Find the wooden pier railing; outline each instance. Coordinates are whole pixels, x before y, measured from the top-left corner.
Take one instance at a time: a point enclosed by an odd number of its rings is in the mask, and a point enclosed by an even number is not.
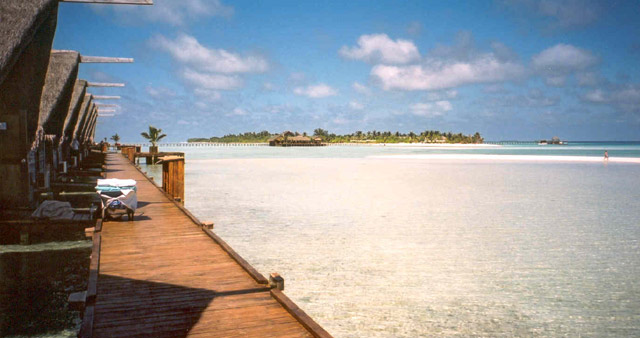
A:
[[[127,159],[119,154],[112,153],[107,156],[107,177],[135,179],[138,184],[138,207],[133,222],[108,221],[96,226],[89,284],[81,337],[148,336],[163,336],[266,337],[331,337],[331,335],[300,309],[281,291],[271,286],[268,280],[248,263],[210,229],[212,225],[202,223],[179,203],[175,198],[158,187]]]

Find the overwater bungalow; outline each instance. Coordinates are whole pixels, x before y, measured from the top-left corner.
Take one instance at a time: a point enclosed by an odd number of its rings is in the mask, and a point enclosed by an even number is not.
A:
[[[279,135],[274,136],[268,140],[270,146],[280,146],[284,147],[297,146],[323,146],[325,145],[320,137],[316,137],[312,138],[307,136],[300,135],[296,135],[289,131],[287,131]]]
[[[3,0],[0,12],[0,83],[0,144],[0,178],[0,203],[4,208],[24,206],[33,202],[29,176],[32,171],[26,171],[35,165],[35,154],[31,149],[37,133],[41,98],[47,74],[57,19],[58,0],[27,1],[19,0]]]
[[[557,145],[566,145],[569,143],[566,141],[559,140],[561,139],[555,135],[551,140],[542,140],[538,142],[538,145],[546,145],[550,144]]]

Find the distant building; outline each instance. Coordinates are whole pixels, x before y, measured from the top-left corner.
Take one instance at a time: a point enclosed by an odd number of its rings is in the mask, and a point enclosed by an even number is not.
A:
[[[268,140],[270,146],[281,146],[285,147],[294,146],[323,146],[325,145],[320,137],[316,137],[312,138],[307,136],[297,135],[289,131],[286,131],[281,134],[273,137]]]
[[[550,141],[544,140],[539,141],[538,144],[539,145],[546,145],[550,144],[557,145],[565,145],[569,142],[560,140],[560,138],[556,136],[554,136]]]

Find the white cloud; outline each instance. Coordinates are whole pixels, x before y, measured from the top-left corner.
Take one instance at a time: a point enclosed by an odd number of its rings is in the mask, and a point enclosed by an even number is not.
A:
[[[519,11],[528,16],[533,13],[546,19],[544,23],[547,28],[571,28],[585,26],[597,20],[602,11],[602,7],[598,1],[588,0],[565,0],[561,1],[543,0],[502,0],[503,3]],[[606,3],[609,7],[609,2]]]
[[[542,0],[538,2],[538,10],[543,15],[556,18],[558,20],[557,24],[562,27],[581,26],[592,22],[596,20],[598,16],[599,8],[592,3],[582,1],[572,0],[558,1]]]
[[[623,85],[609,90],[604,90],[598,89],[587,92],[583,97],[584,100],[592,103],[605,104],[611,105],[618,110],[623,112],[630,113],[640,114],[640,84]]]
[[[153,46],[166,51],[179,63],[193,68],[202,71],[217,73],[261,73],[267,71],[269,67],[268,62],[263,58],[259,56],[241,56],[237,54],[229,52],[223,49],[216,49],[208,48],[200,44],[197,39],[192,36],[183,34],[172,40],[160,35],[151,40]]]
[[[337,95],[337,90],[325,84],[321,84],[306,86],[308,87],[298,87],[294,89],[294,93],[297,95],[307,96],[311,98],[322,98]]]
[[[351,121],[342,117],[337,117],[332,120],[332,122],[335,124],[342,125],[347,124]]]
[[[195,89],[194,90],[194,94],[199,97],[208,101],[215,101],[219,100],[221,97],[221,95],[219,91],[201,88],[197,88]]]
[[[427,99],[430,101],[437,101],[447,99],[454,99],[458,96],[458,92],[455,90],[446,90],[448,91],[440,92],[431,92],[427,94]]]
[[[186,67],[181,73],[184,80],[198,88],[212,90],[231,90],[241,88],[243,85],[243,81],[240,77],[218,74],[213,74],[198,72]]]
[[[263,85],[263,89],[267,91],[272,91],[276,89],[275,85],[272,83],[268,82],[264,82]]]
[[[556,87],[560,87],[564,86],[566,81],[566,77],[564,76],[552,76],[546,78],[545,81],[547,85]]]
[[[551,76],[556,75],[565,75],[579,70],[583,70],[598,64],[598,58],[588,51],[571,45],[563,44],[558,44],[545,50],[540,53],[532,57],[532,64],[535,69]]]
[[[233,110],[233,115],[244,116],[242,115],[247,115],[247,111],[241,108],[237,107]]]
[[[234,90],[243,87],[245,80],[239,74],[260,73],[269,70],[269,64],[265,59],[259,56],[244,56],[221,49],[209,48],[203,45],[193,36],[182,34],[172,40],[160,35],[150,40],[150,44],[156,48],[168,52],[181,68],[178,74],[187,84],[193,88],[194,94],[202,97],[206,95],[208,102],[220,99],[220,93],[216,90]]]
[[[420,58],[420,54],[416,46],[412,41],[399,39],[395,41],[391,39],[385,34],[373,34],[371,35],[362,35],[357,42],[358,46],[352,47],[343,46],[339,51],[340,55],[352,59],[361,60],[374,63],[403,64],[415,61]]]
[[[172,90],[168,88],[162,87],[157,87],[147,86],[145,89],[148,95],[156,99],[165,99],[169,97],[175,97],[176,93]]]
[[[448,111],[452,110],[452,106],[450,102],[448,101],[438,101],[435,103],[438,108],[444,111]]]
[[[371,89],[366,86],[359,83],[360,82],[355,82],[352,84],[352,88],[357,92],[361,94],[368,95],[372,94],[371,93]]]
[[[371,75],[379,81],[385,90],[399,89],[404,90],[436,90],[450,88],[468,84],[499,82],[513,80],[523,77],[527,71],[521,64],[509,61],[500,61],[491,53],[485,53],[468,62],[459,61],[449,62],[437,59],[428,59],[422,65],[402,66],[376,65],[371,71]]]
[[[290,74],[289,79],[291,81],[295,83],[300,83],[306,81],[306,74],[303,72],[294,72]]]
[[[506,91],[505,87],[501,84],[492,84],[484,86],[483,91],[486,93],[502,93],[506,92]]]
[[[452,104],[448,101],[444,100],[442,101],[433,102],[425,103],[418,103],[411,106],[410,107],[412,114],[420,116],[433,117],[440,116],[444,115],[444,113],[453,109]]]
[[[548,96],[540,89],[535,88],[530,90],[527,94],[519,94],[515,95],[505,94],[497,96],[493,96],[486,98],[483,102],[486,106],[493,107],[547,107],[556,105],[560,101],[559,97]]]
[[[453,61],[468,61],[477,57],[479,53],[476,47],[474,38],[471,32],[462,30],[456,33],[453,44],[449,45],[443,45],[439,44],[428,53],[433,57]]]
[[[594,86],[598,84],[599,80],[599,78],[597,74],[592,72],[581,72],[577,74],[576,75],[577,79],[580,86]]]
[[[153,6],[92,6],[96,12],[114,12],[118,18],[129,23],[135,23],[144,20],[152,22],[167,23],[174,26],[183,26],[196,21],[201,18],[217,16],[222,17],[229,17],[233,15],[234,11],[233,7],[225,5],[220,0],[155,0]]]
[[[603,91],[599,89],[588,92],[584,95],[584,99],[590,102],[595,103],[601,103],[606,102],[605,95]]]
[[[349,104],[350,108],[356,110],[360,110],[364,109],[364,105],[360,103],[357,101],[351,101]]]

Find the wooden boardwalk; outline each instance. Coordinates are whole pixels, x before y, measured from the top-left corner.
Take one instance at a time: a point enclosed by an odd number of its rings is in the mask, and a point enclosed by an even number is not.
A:
[[[220,239],[207,229],[203,229],[195,218],[171,200],[120,154],[107,155],[107,178],[134,178],[138,185],[138,208],[133,223],[125,220],[104,222],[94,236],[94,250],[87,305],[81,336],[109,337],[124,336],[182,337],[191,336],[234,337],[331,337],[325,331],[277,289],[270,289],[265,278],[254,270]]]

